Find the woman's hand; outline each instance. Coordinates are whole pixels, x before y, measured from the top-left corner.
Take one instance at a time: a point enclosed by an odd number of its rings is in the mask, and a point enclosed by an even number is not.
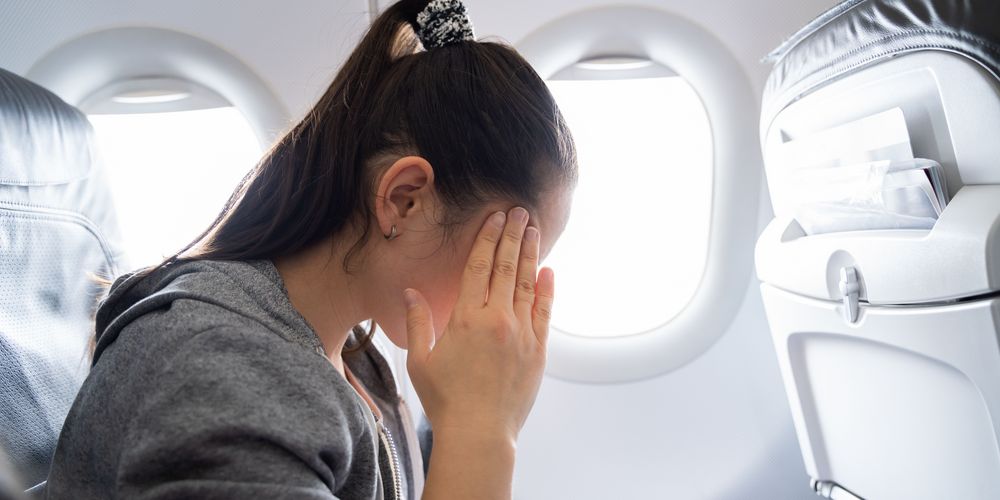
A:
[[[471,443],[492,440],[513,444],[534,402],[544,369],[548,331],[554,292],[554,275],[548,267],[537,273],[540,234],[535,227],[527,228],[528,212],[522,208],[514,208],[507,214],[496,212],[484,224],[474,243],[463,274],[459,297],[445,331],[436,340],[430,308],[420,293],[411,289],[406,290],[408,342],[408,371],[435,433],[435,454],[440,439],[450,436]]]

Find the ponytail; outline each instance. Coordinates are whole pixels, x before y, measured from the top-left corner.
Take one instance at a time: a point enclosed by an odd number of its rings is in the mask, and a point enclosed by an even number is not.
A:
[[[343,264],[346,270],[371,233],[372,195],[384,158],[412,154],[423,156],[435,169],[435,188],[453,221],[487,202],[502,198],[531,208],[538,205],[540,194],[557,183],[576,180],[576,157],[572,138],[545,83],[516,51],[504,44],[476,42],[462,2],[455,0],[401,0],[379,15],[315,106],[268,151],[240,185],[213,224],[187,247],[146,273],[179,262],[202,259],[225,260],[273,259],[300,251],[352,225],[360,229],[361,237],[349,250]]]

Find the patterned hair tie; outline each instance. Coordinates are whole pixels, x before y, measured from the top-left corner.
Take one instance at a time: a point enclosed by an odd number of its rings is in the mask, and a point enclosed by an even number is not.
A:
[[[417,15],[418,35],[427,50],[465,41],[475,41],[475,36],[473,26],[467,14],[466,9],[461,0],[433,0]]]

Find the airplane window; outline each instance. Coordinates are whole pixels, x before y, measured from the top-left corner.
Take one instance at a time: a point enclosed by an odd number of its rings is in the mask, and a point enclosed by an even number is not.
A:
[[[712,198],[713,164],[712,134],[707,112],[698,94],[685,79],[649,59],[605,58],[578,63],[552,75],[548,83],[575,137],[578,150],[580,174],[572,214],[565,231],[546,262],[558,271],[559,301],[554,311],[553,326],[564,332],[587,337],[618,337],[646,332],[666,324],[686,306],[699,287],[706,266]]]
[[[127,89],[104,93],[105,97],[81,107],[87,111],[103,153],[126,250],[133,266],[153,265],[183,248],[212,223],[239,182],[260,157],[261,148],[251,127],[240,111],[214,94],[186,82],[184,89],[136,88],[134,84]]]
[[[545,263],[557,269],[558,290],[546,372],[553,377],[584,383],[608,383],[641,380],[667,373],[697,359],[731,328],[751,277],[751,258],[756,231],[762,171],[756,136],[758,110],[753,88],[738,60],[716,36],[685,17],[657,7],[609,6],[577,11],[543,25],[519,41],[518,48],[547,81],[574,134],[578,149],[581,173],[570,222]]]

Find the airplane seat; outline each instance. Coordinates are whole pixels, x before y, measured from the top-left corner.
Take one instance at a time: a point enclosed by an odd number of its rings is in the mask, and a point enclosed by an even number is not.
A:
[[[764,304],[805,466],[816,493],[827,498],[880,500],[991,499],[1000,496],[1000,141],[1000,3],[993,0],[850,0],[837,5],[791,37],[767,58],[773,63],[762,103],[761,140],[769,189],[775,216],[757,241],[756,263]]]
[[[9,456],[22,487],[44,482],[64,418],[89,368],[89,344],[93,331],[92,315],[101,289],[94,277],[112,277],[118,273],[120,259],[117,224],[108,186],[102,176],[91,127],[85,115],[44,88],[0,68],[0,280],[0,447]]]

